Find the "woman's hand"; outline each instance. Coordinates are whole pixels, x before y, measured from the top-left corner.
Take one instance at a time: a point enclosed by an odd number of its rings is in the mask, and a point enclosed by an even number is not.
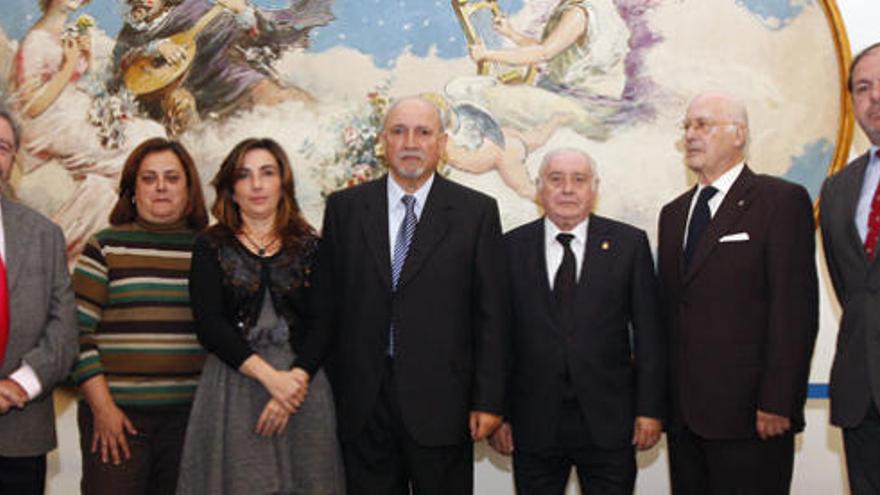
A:
[[[510,23],[508,15],[501,14],[496,16],[493,21],[493,28],[498,34],[508,38],[516,37],[516,33],[513,29]]]
[[[479,63],[485,60],[487,55],[488,50],[483,44],[479,43],[475,43],[468,46],[470,56],[474,62]]]
[[[256,434],[267,437],[275,435],[280,435],[285,429],[291,415],[280,402],[273,398],[268,401],[258,420],[256,427]]]
[[[93,434],[91,448],[93,455],[100,447],[100,455],[102,463],[107,463],[111,461],[114,465],[118,465],[124,460],[130,459],[131,455],[126,435],[136,435],[137,431],[133,424],[121,409],[117,407],[115,403],[111,402],[97,408],[92,408],[93,420]]]
[[[253,354],[242,363],[239,369],[243,374],[260,382],[273,398],[290,414],[294,414],[304,400],[308,390],[308,374],[300,368],[284,371],[277,370],[257,354]]]

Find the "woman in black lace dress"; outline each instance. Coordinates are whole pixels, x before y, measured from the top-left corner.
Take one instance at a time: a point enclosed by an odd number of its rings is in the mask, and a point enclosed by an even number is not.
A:
[[[178,493],[210,494],[339,494],[344,492],[344,474],[335,431],[335,415],[330,386],[320,366],[324,335],[308,333],[307,299],[310,270],[318,243],[314,232],[301,215],[295,198],[292,172],[286,155],[277,143],[268,139],[248,139],[238,144],[228,155],[212,183],[217,195],[211,211],[219,222],[202,233],[195,242],[190,280],[191,298],[200,343],[210,352],[198,386],[185,442]]]

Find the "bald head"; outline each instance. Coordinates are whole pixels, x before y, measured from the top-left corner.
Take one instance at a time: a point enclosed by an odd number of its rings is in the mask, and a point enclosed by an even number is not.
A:
[[[437,126],[441,132],[445,132],[445,128],[442,116],[442,111],[436,103],[426,97],[419,95],[410,95],[393,100],[385,114],[385,118],[383,122],[383,129],[387,127],[389,119],[395,112],[400,111],[401,107],[416,108],[420,108],[434,114]]]
[[[731,96],[721,93],[703,93],[693,99],[688,107],[684,123],[685,163],[696,174],[700,183],[709,184],[722,175],[728,170],[745,159],[749,138],[748,116],[745,105]]]

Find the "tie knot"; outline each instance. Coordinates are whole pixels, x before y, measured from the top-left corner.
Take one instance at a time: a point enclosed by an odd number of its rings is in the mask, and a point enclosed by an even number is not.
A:
[[[718,192],[718,189],[712,186],[705,186],[700,192],[699,196],[698,201],[707,202]]]
[[[415,196],[407,194],[401,197],[401,201],[402,201],[407,211],[414,211],[414,208],[416,200]]]
[[[565,247],[568,247],[575,236],[569,233],[559,233],[556,237],[557,241]]]

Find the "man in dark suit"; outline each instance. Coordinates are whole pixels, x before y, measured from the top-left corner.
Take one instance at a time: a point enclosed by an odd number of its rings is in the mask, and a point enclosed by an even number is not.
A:
[[[666,339],[661,324],[652,256],[646,234],[639,229],[591,213],[599,180],[593,161],[586,153],[572,149],[557,149],[546,154],[539,171],[538,197],[546,216],[506,234],[505,239],[512,280],[513,318],[513,358],[509,402],[509,419],[491,437],[490,444],[503,454],[513,453],[515,483],[518,494],[564,494],[572,465],[576,467],[583,494],[632,494],[636,475],[635,448],[648,449],[659,440],[666,396]]]
[[[7,184],[20,139],[18,129],[10,114],[0,109],[0,217],[0,485],[0,493],[41,494],[45,491],[46,453],[55,448],[56,444],[52,388],[67,375],[77,352],[77,332],[74,319],[75,305],[66,264],[65,245],[60,229],[38,213],[11,200]]]
[[[818,324],[818,294],[811,199],[802,187],[774,177],[755,174],[743,163],[750,134],[745,106],[722,94],[704,94],[691,101],[683,126],[686,166],[697,175],[697,185],[665,206],[660,213],[658,263],[664,312],[670,333],[671,416],[667,434],[673,494],[788,494],[793,467],[794,434],[804,428],[803,414],[811,355]]]
[[[367,494],[465,494],[473,492],[473,442],[488,436],[500,423],[503,404],[509,316],[509,293],[497,205],[491,198],[447,180],[435,172],[447,140],[438,109],[426,99],[409,96],[390,106],[380,138],[390,167],[387,177],[333,194],[328,198],[314,284],[317,330],[334,336],[334,345],[328,367],[335,395],[349,494]]]
[[[831,423],[842,428],[850,488],[853,495],[880,494],[880,416],[877,405],[880,398],[880,278],[876,252],[880,226],[880,151],[880,42],[862,51],[853,61],[848,85],[857,121],[871,142],[870,150],[824,182],[820,199],[820,219],[826,262],[836,294],[843,311],[830,381]]]

